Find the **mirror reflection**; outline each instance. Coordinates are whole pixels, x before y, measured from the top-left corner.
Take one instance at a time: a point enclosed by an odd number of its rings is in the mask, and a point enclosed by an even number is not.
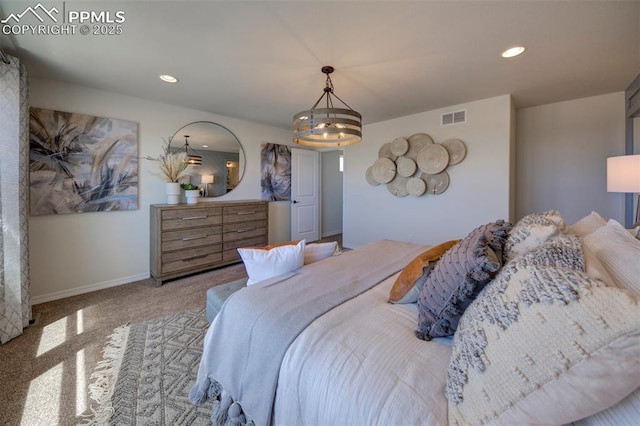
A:
[[[213,122],[199,121],[185,125],[176,132],[171,139],[170,146],[171,151],[186,151],[192,165],[190,173],[185,183],[190,183],[198,186],[203,197],[215,197],[223,195],[234,189],[239,183],[243,175],[245,161],[243,148],[234,134],[223,126]]]

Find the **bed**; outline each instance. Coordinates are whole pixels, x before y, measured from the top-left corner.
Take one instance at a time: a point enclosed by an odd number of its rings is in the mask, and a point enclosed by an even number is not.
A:
[[[353,425],[390,424],[563,424],[580,421],[585,424],[625,424],[640,419],[640,300],[640,241],[627,229],[594,213],[569,226],[556,211],[526,216],[514,226],[498,221],[478,227],[460,241],[452,242],[434,258],[424,259],[424,254],[438,248],[387,240],[380,241],[279,274],[238,291],[229,297],[209,328],[197,381],[189,396],[195,404],[214,397],[213,424]],[[413,299],[389,304],[390,295],[419,258],[422,266],[403,297],[415,292]]]

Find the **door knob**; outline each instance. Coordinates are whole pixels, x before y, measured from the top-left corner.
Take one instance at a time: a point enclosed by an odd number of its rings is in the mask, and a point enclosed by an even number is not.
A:
[[[295,204],[300,202],[296,200],[293,200],[294,205]]]

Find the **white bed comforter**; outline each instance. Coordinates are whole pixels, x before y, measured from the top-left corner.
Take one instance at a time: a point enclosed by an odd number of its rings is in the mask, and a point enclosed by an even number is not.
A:
[[[358,297],[404,267],[408,261],[424,250],[425,246],[383,239],[338,257],[314,263],[285,279],[274,282],[268,280],[238,291],[227,300],[211,325],[204,339],[204,349],[196,381],[188,396],[195,405],[220,395],[220,386],[225,389],[221,396],[225,403],[214,408],[216,422],[233,421],[239,408],[258,425],[269,425],[273,423],[273,408],[282,361],[293,341],[314,321],[344,302]]]
[[[284,357],[279,375],[273,418],[275,425],[436,425],[447,424],[447,403],[444,390],[451,349],[449,339],[438,339],[428,342],[417,339],[414,334],[418,309],[413,305],[392,305],[387,302],[390,290],[399,272],[358,297],[339,306],[317,319],[294,340]]]

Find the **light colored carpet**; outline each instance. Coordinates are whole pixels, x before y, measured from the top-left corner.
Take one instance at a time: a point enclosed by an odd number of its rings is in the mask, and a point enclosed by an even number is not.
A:
[[[244,265],[239,264],[168,282],[157,288],[150,279],[33,306],[35,324],[26,328],[24,334],[0,347],[0,375],[2,382],[0,389],[0,425],[74,425],[85,422],[90,414],[88,387],[91,381],[90,376],[103,356],[102,349],[115,328],[127,324],[133,324],[174,313],[205,308],[206,290],[214,286],[247,277]]]
[[[104,425],[208,425],[211,414],[212,400],[199,407],[190,404],[188,397],[189,391],[194,384],[202,352],[202,342],[208,325],[204,309],[178,313],[141,323],[117,328],[105,348],[105,360],[101,362],[93,376],[89,394],[101,404],[95,404],[96,415],[90,424]]]

